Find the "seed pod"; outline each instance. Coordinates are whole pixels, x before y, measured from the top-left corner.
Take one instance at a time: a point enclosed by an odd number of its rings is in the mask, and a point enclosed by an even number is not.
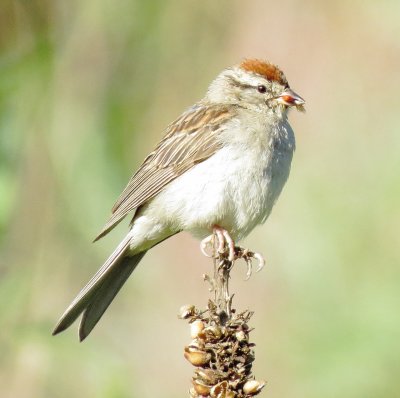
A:
[[[194,315],[195,313],[195,306],[193,305],[185,305],[181,307],[179,311],[179,317],[182,319],[186,319]]]
[[[240,342],[244,342],[248,340],[248,335],[247,337],[246,333],[242,330],[239,331],[235,333],[236,340]]]
[[[244,385],[243,388],[244,393],[250,395],[255,395],[259,393],[262,390],[266,383],[265,381],[248,380]]]
[[[208,396],[210,392],[211,387],[205,384],[198,380],[194,379],[192,379],[193,388],[194,388],[197,393],[198,394],[202,396]]]
[[[192,365],[196,366],[200,366],[204,365],[209,362],[211,358],[211,354],[207,353],[207,352],[190,347],[185,347],[184,352],[184,356]]]
[[[209,326],[204,329],[204,333],[206,337],[206,340],[211,341],[215,340],[219,340],[222,336],[222,331],[220,327],[216,326]]]
[[[189,389],[189,393],[191,398],[195,398],[199,397],[199,396],[195,390],[194,387],[192,387]]]
[[[204,329],[205,327],[204,323],[200,320],[196,320],[190,324],[190,330],[191,338],[194,339],[198,338],[201,333]]]
[[[211,388],[210,393],[211,398],[225,398],[228,387],[228,383],[227,381],[223,381],[219,383]]]
[[[205,369],[199,368],[195,370],[196,379],[197,379],[205,383],[205,384],[212,385],[216,384],[217,380],[217,376],[214,370],[210,369]]]
[[[199,339],[195,339],[191,341],[189,345],[190,348],[200,349],[200,350],[204,348],[205,344],[203,340]]]

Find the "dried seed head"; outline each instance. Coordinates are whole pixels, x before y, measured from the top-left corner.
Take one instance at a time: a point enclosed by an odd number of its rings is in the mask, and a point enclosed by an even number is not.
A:
[[[205,369],[199,368],[195,370],[196,379],[200,380],[209,385],[212,385],[216,384],[218,377],[214,370],[210,369]]]
[[[211,386],[209,386],[198,380],[193,379],[192,381],[193,387],[198,394],[204,396],[208,396],[210,392]]]
[[[201,333],[204,329],[205,327],[204,323],[200,320],[196,320],[190,324],[190,328],[191,338],[194,339],[198,338]]]
[[[249,395],[253,395],[257,394],[262,390],[266,383],[265,381],[248,380],[244,385],[243,388],[244,393]]]
[[[195,390],[194,387],[192,387],[189,389],[189,393],[191,398],[195,398],[199,397],[199,396]]]
[[[209,326],[204,329],[204,333],[207,341],[211,341],[218,340],[222,337],[223,333],[220,327],[216,326]]]
[[[211,398],[225,398],[228,387],[228,383],[227,381],[223,381],[219,383],[211,388],[210,393]]]
[[[186,319],[194,315],[195,313],[195,306],[193,305],[185,305],[181,307],[179,311],[179,315],[178,316],[182,319]]]
[[[235,332],[235,336],[237,340],[237,341],[242,342],[248,341],[248,337],[244,331],[242,330]]]
[[[204,351],[191,347],[185,347],[184,352],[184,356],[192,365],[196,366],[200,366],[204,365],[209,362],[211,358],[211,354],[208,353]]]
[[[198,339],[193,339],[189,345],[190,348],[200,349],[200,350],[204,348],[205,346],[205,344],[203,340]]]

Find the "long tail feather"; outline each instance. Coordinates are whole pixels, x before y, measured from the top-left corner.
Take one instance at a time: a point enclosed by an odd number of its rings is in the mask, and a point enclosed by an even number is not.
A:
[[[115,267],[110,270],[106,280],[104,282],[99,288],[91,299],[89,304],[84,310],[79,329],[79,335],[80,341],[83,341],[90,333],[102,316],[125,282],[129,277],[146,252],[142,252],[132,257],[126,257]]]
[[[80,314],[84,314],[80,327],[80,338],[82,340],[89,334],[122,286],[146,252],[143,252],[131,257],[127,257],[126,253],[129,247],[130,237],[128,234],[103,265],[73,301],[64,313],[58,322],[53,332],[54,336],[67,328],[78,318]]]

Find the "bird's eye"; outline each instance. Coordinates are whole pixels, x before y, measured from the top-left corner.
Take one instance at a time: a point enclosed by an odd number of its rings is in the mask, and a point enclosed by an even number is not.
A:
[[[257,88],[258,92],[262,93],[262,94],[266,92],[267,90],[265,85],[259,85]]]

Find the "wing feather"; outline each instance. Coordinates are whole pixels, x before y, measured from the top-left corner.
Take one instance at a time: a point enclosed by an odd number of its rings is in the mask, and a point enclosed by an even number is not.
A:
[[[165,136],[152,153],[150,153],[128,183],[126,187],[112,208],[112,215],[100,233],[95,240],[99,239],[106,234],[120,222],[130,212],[142,205],[162,190],[166,185],[198,163],[203,161],[213,155],[220,147],[219,134],[224,128],[226,123],[234,114],[235,108],[218,105],[206,106],[198,104],[188,110],[173,123],[167,127]]]

